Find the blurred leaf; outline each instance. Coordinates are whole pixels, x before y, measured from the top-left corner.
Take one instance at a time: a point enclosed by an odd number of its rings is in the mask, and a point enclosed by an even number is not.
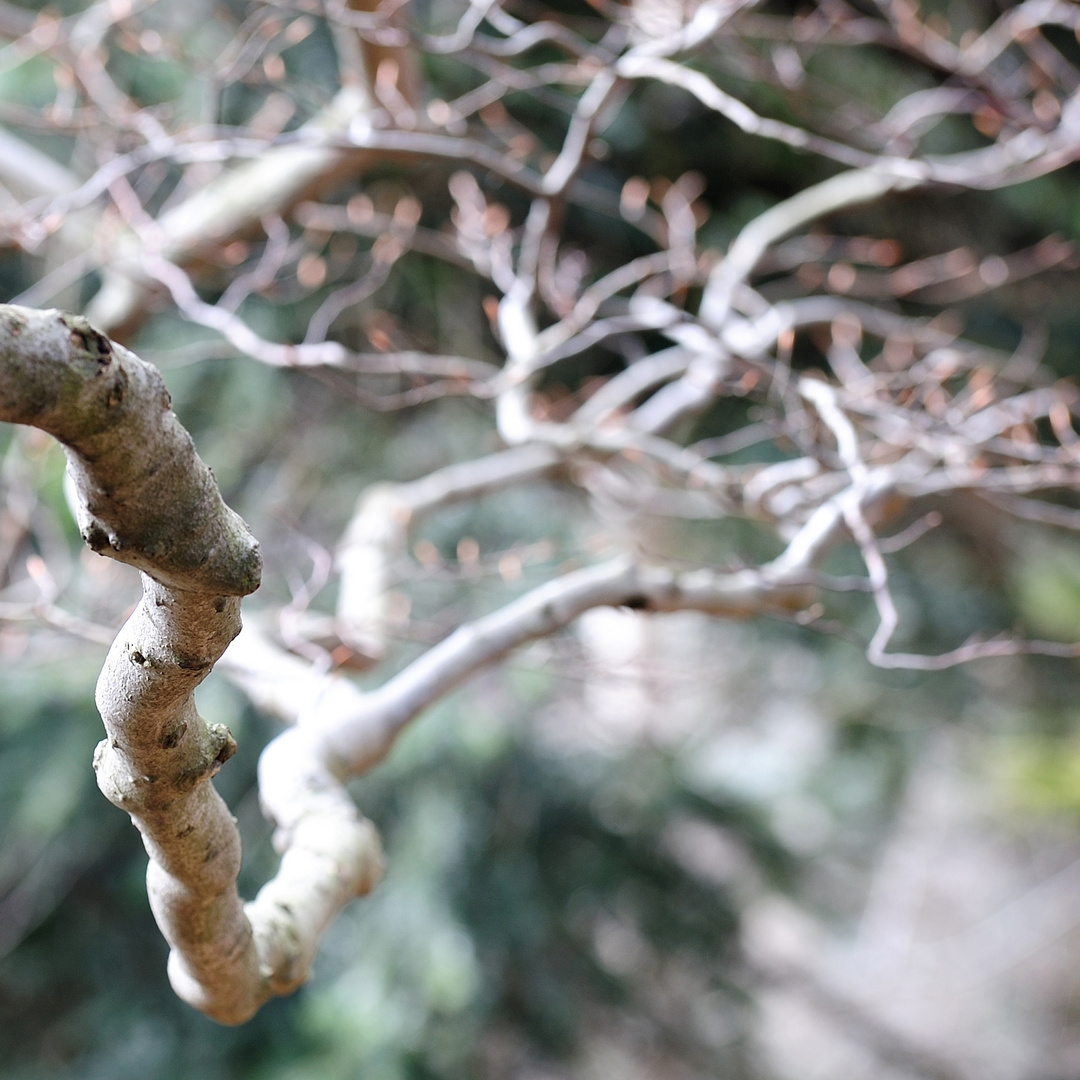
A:
[[[1060,548],[1041,545],[1036,550],[1026,552],[1017,560],[1013,573],[1012,583],[1018,606],[1026,624],[1033,634],[1063,641],[1075,641],[1080,639],[1080,559],[1076,553],[1071,554]]]

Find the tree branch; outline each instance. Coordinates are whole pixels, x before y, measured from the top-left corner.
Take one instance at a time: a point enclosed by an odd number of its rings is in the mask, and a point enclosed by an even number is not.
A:
[[[330,912],[371,886],[381,864],[374,830],[349,805],[316,807],[296,826],[279,874],[246,913],[235,888],[241,848],[234,820],[209,781],[236,748],[232,737],[222,725],[206,725],[196,711],[193,692],[240,629],[239,598],[258,587],[261,567],[258,546],[244,524],[223,502],[212,476],[170,408],[170,399],[157,371],[101,334],[83,317],[0,305],[0,419],[46,430],[63,443],[79,500],[81,533],[94,550],[143,570],[143,599],[110,648],[95,694],[107,733],[94,756],[99,785],[108,798],[133,817],[149,853],[148,890],[154,914],[171,948],[169,978],[180,997],[222,1023],[242,1022],[271,994],[293,988],[306,972],[312,950]],[[314,871],[330,867],[315,894],[305,888]]]

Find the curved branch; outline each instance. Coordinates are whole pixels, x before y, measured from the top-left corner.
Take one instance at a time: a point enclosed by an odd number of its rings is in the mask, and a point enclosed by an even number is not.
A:
[[[731,618],[802,610],[811,595],[805,566],[793,563],[729,572],[702,570],[679,572],[618,559],[568,573],[533,589],[494,612],[463,625],[376,690],[364,693],[341,675],[320,673],[250,631],[237,641],[222,660],[223,671],[260,707],[295,725],[268,745],[259,761],[260,794],[266,814],[275,821],[285,841],[312,804],[345,796],[341,780],[367,772],[387,755],[408,722],[471,675],[528,642],[555,633],[592,607],[622,606],[651,611],[695,610]],[[316,893],[322,884],[313,878],[307,888]]]
[[[224,505],[209,468],[198,458],[191,439],[171,410],[171,400],[158,371],[124,348],[109,341],[81,316],[0,304],[0,357],[5,377],[0,389],[0,420],[39,427],[64,443],[70,471],[80,496],[79,524],[84,539],[93,550],[132,565],[173,589],[242,597],[259,586],[260,560],[257,544],[240,518]]]
[[[336,808],[331,831],[325,815],[300,825],[269,896],[249,917],[235,889],[241,848],[234,819],[209,780],[237,747],[222,725],[207,725],[196,712],[193,693],[240,628],[240,597],[257,589],[262,568],[258,545],[241,519],[224,504],[212,475],[170,408],[170,399],[158,371],[99,333],[81,316],[2,305],[0,309],[0,420],[36,426],[63,443],[79,499],[79,524],[92,549],[143,570],[143,600],[114,640],[98,683],[96,699],[108,735],[94,754],[98,784],[109,799],[132,816],[150,856],[148,887],[151,906],[171,949],[169,972],[175,990],[185,1000],[222,1023],[242,1022],[272,994],[296,985],[296,971],[306,971],[295,923],[321,922],[321,903],[332,902],[332,911],[371,886],[380,866],[377,837],[351,805]],[[331,890],[306,903],[282,900],[296,878],[328,860],[342,863]],[[334,838],[334,853],[326,855],[327,836]]]
[[[543,444],[527,444],[474,461],[447,466],[411,483],[374,485],[363,493],[336,553],[340,582],[337,610],[338,628],[345,642],[363,657],[377,659],[385,655],[389,616],[389,580],[393,561],[405,550],[409,530],[418,518],[440,507],[473,498],[548,475],[559,467],[563,459],[556,448]]]
[[[341,89],[333,101],[303,129],[303,134],[315,136],[314,144],[299,140],[271,148],[253,160],[232,168],[162,215],[156,222],[155,253],[168,260],[185,262],[202,250],[257,225],[266,214],[281,211],[319,185],[329,183],[347,167],[360,165],[347,150],[318,143],[321,137],[334,135],[372,106],[364,87],[350,85]],[[114,245],[101,289],[91,302],[88,313],[93,320],[109,330],[125,325],[137,312],[152,282],[140,260],[147,242],[135,234],[127,234]]]

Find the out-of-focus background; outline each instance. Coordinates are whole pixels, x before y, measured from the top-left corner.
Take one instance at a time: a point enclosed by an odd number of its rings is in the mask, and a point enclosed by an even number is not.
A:
[[[384,834],[388,877],[329,930],[310,985],[235,1030],[218,1027],[174,999],[165,975],[166,948],[148,911],[139,834],[96,790],[90,760],[101,733],[92,691],[107,637],[139,594],[136,574],[83,550],[64,497],[62,451],[35,431],[3,429],[0,444],[0,1076],[5,1080],[570,1080],[870,1080],[1073,1080],[1080,1075],[1080,732],[1075,661],[1016,656],[932,674],[873,670],[856,642],[783,623],[601,609],[480,676],[419,718],[384,764],[353,786],[357,801]],[[455,395],[395,410],[371,407],[410,387],[398,377],[275,368],[238,353],[153,291],[116,334],[163,371],[177,413],[266,552],[265,582],[250,609],[332,610],[332,552],[366,485],[411,479],[497,447],[489,404]],[[26,147],[80,177],[168,132],[203,123],[270,134],[299,129],[338,93],[340,56],[322,4],[187,0],[183,4],[67,1],[0,5],[0,124]],[[901,557],[895,577],[905,647],[935,650],[1002,624],[1066,642],[1080,636],[1080,553],[1072,535],[1006,519],[972,498],[936,505],[942,524]],[[589,513],[580,492],[539,484],[443,510],[421,522],[395,590],[404,608],[394,665],[502,598],[602,552],[619,524]],[[655,185],[697,170],[708,215],[698,242],[719,252],[756,213],[832,171],[817,160],[723,126],[689,95],[654,84],[636,87],[594,149],[586,179],[617,197],[633,176]],[[814,290],[864,237],[898,243],[912,259],[975,244],[981,252],[1020,250],[1050,233],[1080,243],[1080,172],[1075,166],[999,192],[941,192],[846,212],[808,240],[803,285]],[[240,275],[273,269],[243,300],[244,318],[269,340],[300,341],[327,294],[370,272],[372,236],[320,228],[305,201],[204,249],[193,270],[204,296],[218,299]],[[402,256],[334,325],[338,338],[360,352],[420,349],[499,363],[481,281],[421,251]],[[923,77],[892,51],[821,46],[809,62],[750,46],[717,62],[722,76],[765,108],[793,110],[759,73],[770,55],[809,114],[884,108]],[[0,300],[87,310],[108,274],[93,254],[121,224],[119,192],[68,211],[78,226],[20,239],[11,208],[0,263]],[[1079,373],[1080,293],[1075,271],[1052,270],[986,295],[945,297],[970,337],[1009,354],[1039,341],[1056,377]],[[217,673],[198,691],[201,714],[232,729],[241,749],[216,781],[245,837],[242,891],[250,897],[275,865],[254,787],[257,753],[278,728]],[[326,189],[358,222],[417,198],[430,226],[449,215],[452,163],[386,159]],[[776,544],[738,522],[653,522],[647,542],[692,562],[766,557]],[[567,101],[550,91],[492,99],[476,122],[557,150]],[[597,266],[617,266],[645,250],[626,220],[572,204],[562,234]],[[128,175],[137,198],[158,211],[215,179],[222,162],[149,160]],[[105,73],[134,109],[86,91],[56,44],[78,21]],[[450,101],[483,82],[451,54],[416,57],[424,76]],[[611,370],[612,358],[598,349],[548,379],[550,402]],[[606,9],[564,0],[545,17],[595,38]],[[932,6],[935,19],[986,22],[1008,5],[961,0]],[[451,0],[435,0],[405,14],[448,34],[463,13]],[[476,169],[486,193],[519,222],[527,203],[510,184]],[[846,597],[834,612],[864,638],[874,624],[863,597]],[[722,409],[702,422],[699,439],[726,431]],[[800,5],[768,3],[760,18],[790,19]],[[934,315],[944,306],[930,293],[904,309]],[[504,5],[520,20],[539,18],[530,0]],[[946,123],[936,137],[951,151],[965,138]],[[30,197],[8,176],[12,207]]]

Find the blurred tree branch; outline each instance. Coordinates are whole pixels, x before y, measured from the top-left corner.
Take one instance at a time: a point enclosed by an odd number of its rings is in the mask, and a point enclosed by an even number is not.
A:
[[[269,366],[348,374],[361,400],[383,409],[466,395],[487,407],[504,450],[362,492],[336,552],[337,612],[302,622],[305,590],[276,628],[269,617],[230,646],[222,666],[257,706],[292,725],[262,753],[260,794],[283,856],[280,871],[245,908],[236,894],[236,830],[207,780],[229,754],[231,736],[199,725],[190,694],[239,628],[237,598],[255,588],[254,551],[177,427],[154,374],[79,317],[4,309],[4,418],[53,431],[69,448],[87,542],[146,573],[144,602],[115,641],[98,692],[109,738],[98,759],[102,788],[138,821],[151,855],[150,898],[173,952],[169,974],[182,997],[223,1022],[244,1021],[267,997],[303,983],[327,923],[379,876],[379,842],[343,785],[384,758],[407,723],[471,674],[600,605],[653,613],[691,609],[733,619],[772,613],[824,628],[830,592],[866,592],[876,619],[865,654],[877,666],[928,669],[1019,653],[1078,656],[1080,646],[1005,630],[933,653],[894,650],[900,622],[891,557],[939,522],[918,500],[974,492],[1017,518],[1078,528],[1077,391],[1020,354],[1005,356],[925,306],[956,303],[1080,261],[1071,242],[1054,235],[1011,251],[981,243],[911,254],[893,236],[821,236],[820,223],[918,193],[922,201],[1000,189],[1060,171],[1080,158],[1080,15],[1073,4],[1027,0],[988,24],[954,29],[897,0],[866,11],[835,1],[791,17],[757,15],[751,2],[597,4],[579,17],[488,2],[427,16],[404,5],[255,3],[211,62],[187,56],[184,36],[150,4],[96,3],[65,19],[0,5],[1,66],[32,54],[50,67],[56,95],[23,134],[0,133],[0,233],[23,251],[63,253],[37,292],[85,283],[87,315],[106,333],[130,334],[155,303]],[[531,484],[575,491],[596,523],[614,529],[614,555],[555,574],[472,619],[365,692],[338,670],[386,663],[403,620],[393,589],[410,559],[410,528],[445,507]],[[714,140],[767,139],[792,161],[791,190],[745,220],[722,252],[717,247],[716,178],[691,171],[652,180],[606,168],[610,134],[645,93],[659,88],[702,116]],[[478,285],[473,350],[413,348],[407,332],[364,307],[413,259],[446,264]],[[647,519],[745,519],[761,531],[775,554],[725,569],[651,551],[640,524]],[[215,104],[209,117],[143,101],[120,77],[122,54],[210,68],[220,84],[260,97],[260,107]],[[889,89],[855,101],[828,49],[879,49],[893,64]],[[66,371],[131,403],[132,428],[112,428],[70,404]],[[620,261],[569,242],[567,220],[587,211],[624,236]],[[280,335],[256,309],[286,283],[305,312],[300,335]],[[334,43],[322,84],[285,54],[317,34]],[[858,558],[859,573],[835,576],[827,561],[839,548]],[[724,415],[723,432],[695,440],[695,423]],[[499,572],[509,586],[521,576],[520,557],[510,551]],[[48,599],[46,620],[87,628]],[[619,357],[599,374],[588,366],[599,347]],[[347,318],[369,313],[366,349]],[[475,565],[479,552],[459,545],[459,562]],[[394,185],[369,179],[394,165]]]

